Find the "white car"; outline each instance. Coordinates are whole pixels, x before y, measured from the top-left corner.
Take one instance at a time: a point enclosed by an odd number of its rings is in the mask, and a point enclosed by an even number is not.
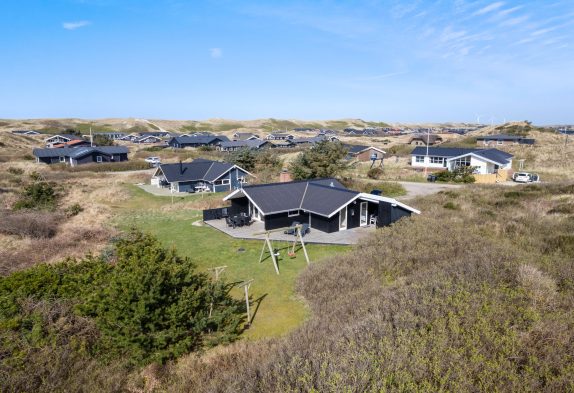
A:
[[[515,172],[512,177],[515,182],[524,183],[539,182],[539,176],[536,174],[529,173],[523,172]]]
[[[147,157],[146,159],[145,157],[145,162],[152,164],[159,164],[161,163],[161,159],[158,157]]]

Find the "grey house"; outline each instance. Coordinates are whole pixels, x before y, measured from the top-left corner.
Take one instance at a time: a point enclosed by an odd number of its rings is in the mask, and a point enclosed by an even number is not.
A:
[[[100,147],[54,148],[37,148],[33,150],[33,154],[36,158],[36,162],[49,164],[62,163],[73,166],[90,163],[120,162],[128,160],[128,148],[120,146],[102,146]]]
[[[230,140],[225,136],[195,136],[173,137],[168,141],[168,145],[173,148],[189,148],[187,147],[195,148],[205,146],[211,146],[215,147],[220,145],[223,141],[224,143]]]
[[[45,139],[45,143],[47,147],[51,147],[55,144],[61,143],[65,143],[69,142],[73,140],[80,140],[84,139],[76,135],[68,134],[57,134],[59,135],[54,135]]]
[[[247,183],[247,178],[253,175],[240,167],[233,164],[201,159],[197,159],[191,162],[185,163],[163,164],[158,167],[151,179],[151,184],[160,187],[169,187],[172,192],[194,192],[198,191],[221,192],[234,190],[240,188]]]
[[[248,140],[232,141],[222,142],[219,146],[220,151],[233,151],[246,149],[253,150],[257,150],[265,148],[269,148],[273,145],[268,141],[256,139],[254,140]]]
[[[233,192],[223,199],[232,203],[229,211],[233,214],[245,213],[255,220],[264,222],[265,229],[269,230],[290,226],[295,222],[308,224],[311,228],[328,233],[374,224],[378,227],[389,225],[403,217],[409,216],[413,213],[420,214],[418,210],[401,203],[392,198],[348,190],[341,183],[334,179],[318,179],[320,180],[302,181],[246,186]]]

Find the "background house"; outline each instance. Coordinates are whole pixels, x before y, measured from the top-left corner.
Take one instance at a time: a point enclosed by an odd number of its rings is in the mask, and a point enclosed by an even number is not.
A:
[[[233,141],[237,141],[254,140],[260,139],[258,135],[251,133],[234,133],[233,136]]]
[[[248,182],[247,178],[253,175],[239,166],[229,163],[201,159],[197,159],[191,162],[185,163],[162,164],[158,167],[152,177],[151,184],[160,187],[168,187],[174,192],[194,192],[199,191],[218,192],[234,190],[241,187]]]
[[[245,149],[256,150],[272,147],[272,144],[268,141],[256,139],[254,140],[250,140],[230,141],[222,142],[219,146],[220,151],[227,151],[227,152]]]
[[[443,138],[441,136],[434,134],[417,134],[410,137],[408,144],[416,146],[426,146],[428,140],[428,145],[430,146],[438,144],[443,142]]]
[[[521,144],[528,145],[532,145],[535,143],[535,139],[527,138],[521,136],[513,135],[498,134],[495,135],[480,136],[476,138],[477,142],[477,145],[489,146],[493,146],[514,145]]]
[[[255,220],[263,222],[266,230],[291,226],[295,222],[308,224],[313,229],[329,233],[375,224],[379,226],[389,225],[401,218],[421,212],[391,198],[358,192],[346,189],[342,184],[335,179],[320,179],[308,181],[300,181],[246,186],[233,192],[223,199],[231,202],[230,214],[244,213],[250,216]]]
[[[195,136],[173,137],[168,141],[168,145],[173,148],[195,148],[205,146],[211,146],[215,147],[220,145],[223,142],[227,142],[230,140],[225,136],[205,136],[201,135],[199,136]]]
[[[383,158],[386,152],[376,147],[371,146],[353,145],[346,146],[348,150],[348,154],[349,158],[355,158],[361,161],[369,161],[373,158],[379,160]]]
[[[265,138],[268,140],[287,140],[294,139],[294,135],[287,133],[271,133]]]
[[[438,147],[429,147],[427,157],[427,147],[416,147],[411,153],[411,165],[415,168],[425,168],[444,170],[452,170],[459,166],[469,166],[476,167],[476,174],[495,174],[499,169],[510,170],[512,167],[512,155],[497,149],[452,148]]]
[[[82,140],[82,138],[76,135],[70,134],[57,134],[59,135],[54,135],[45,139],[44,142],[45,140],[46,147],[51,147],[55,144],[60,143],[64,143],[69,142],[73,140]]]
[[[33,150],[33,155],[35,156],[38,163],[44,163],[48,164],[61,163],[67,164],[73,166],[91,163],[120,162],[128,160],[128,148],[121,146],[104,146],[100,147],[84,147],[72,148],[68,147],[58,148],[38,148]]]

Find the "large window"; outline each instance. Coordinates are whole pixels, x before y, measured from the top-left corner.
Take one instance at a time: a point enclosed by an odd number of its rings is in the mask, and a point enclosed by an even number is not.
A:
[[[416,162],[419,163],[424,163],[424,156],[416,156]]]
[[[288,217],[292,217],[297,216],[301,213],[300,212],[299,210],[292,210],[288,211]]]
[[[470,156],[465,156],[467,157],[462,157],[457,159],[453,161],[453,168],[461,167],[470,166]]]
[[[230,179],[219,179],[221,180],[217,180],[213,183],[216,185],[229,185],[230,183]]]
[[[431,156],[430,159],[430,163],[435,164],[444,164],[445,159],[446,158],[442,157]]]

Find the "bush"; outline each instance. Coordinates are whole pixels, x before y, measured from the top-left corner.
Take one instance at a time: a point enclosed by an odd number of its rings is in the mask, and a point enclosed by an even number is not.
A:
[[[201,146],[196,150],[200,151],[207,152],[213,151],[215,150],[213,146],[209,146],[207,145],[205,146]]]
[[[38,182],[25,187],[18,200],[13,207],[14,210],[27,209],[54,210],[55,209],[58,196],[54,188],[51,184],[44,182]]]
[[[56,234],[58,226],[62,218],[59,214],[33,211],[20,211],[18,212],[0,211],[0,221],[3,223],[0,226],[0,232],[9,235],[15,235],[20,237],[41,238],[51,238]]]
[[[317,178],[324,178],[335,177],[339,175],[346,169],[347,165],[343,160],[347,153],[345,148],[340,142],[330,142],[325,140],[318,143],[311,148],[300,153],[295,160],[291,163],[290,172],[295,180],[301,180]]]
[[[165,250],[154,237],[137,232],[132,232],[116,244],[112,263],[91,256],[79,261],[72,260],[52,265],[40,265],[0,279],[0,326],[9,328],[16,337],[28,337],[32,346],[41,349],[55,344],[45,321],[27,315],[24,305],[27,298],[35,301],[66,302],[74,305],[74,318],[85,318],[97,329],[87,337],[73,335],[69,339],[75,342],[74,351],[81,351],[102,360],[123,359],[132,364],[143,364],[155,361],[162,362],[188,352],[235,340],[240,335],[244,312],[243,302],[229,297],[229,285],[222,281],[212,282],[205,273],[195,273],[195,265],[189,259],[180,258],[173,249]],[[13,352],[3,347],[3,355],[0,359],[0,368],[17,362],[21,348],[14,348]]]
[[[14,175],[22,175],[24,172],[24,170],[20,168],[10,167],[6,170],[10,173]]]
[[[460,210],[460,207],[453,202],[450,201],[446,203],[442,206],[446,209],[455,210]]]
[[[450,171],[442,171],[435,174],[437,179],[436,180],[440,182],[470,183],[474,183],[476,178],[472,175],[475,170],[475,167],[462,167],[462,166]]]
[[[65,209],[65,212],[68,217],[72,217],[77,215],[84,210],[82,206],[77,203],[74,204]]]
[[[384,170],[383,169],[379,167],[374,167],[376,168],[371,168],[367,173],[367,177],[371,179],[378,179],[384,174]]]

